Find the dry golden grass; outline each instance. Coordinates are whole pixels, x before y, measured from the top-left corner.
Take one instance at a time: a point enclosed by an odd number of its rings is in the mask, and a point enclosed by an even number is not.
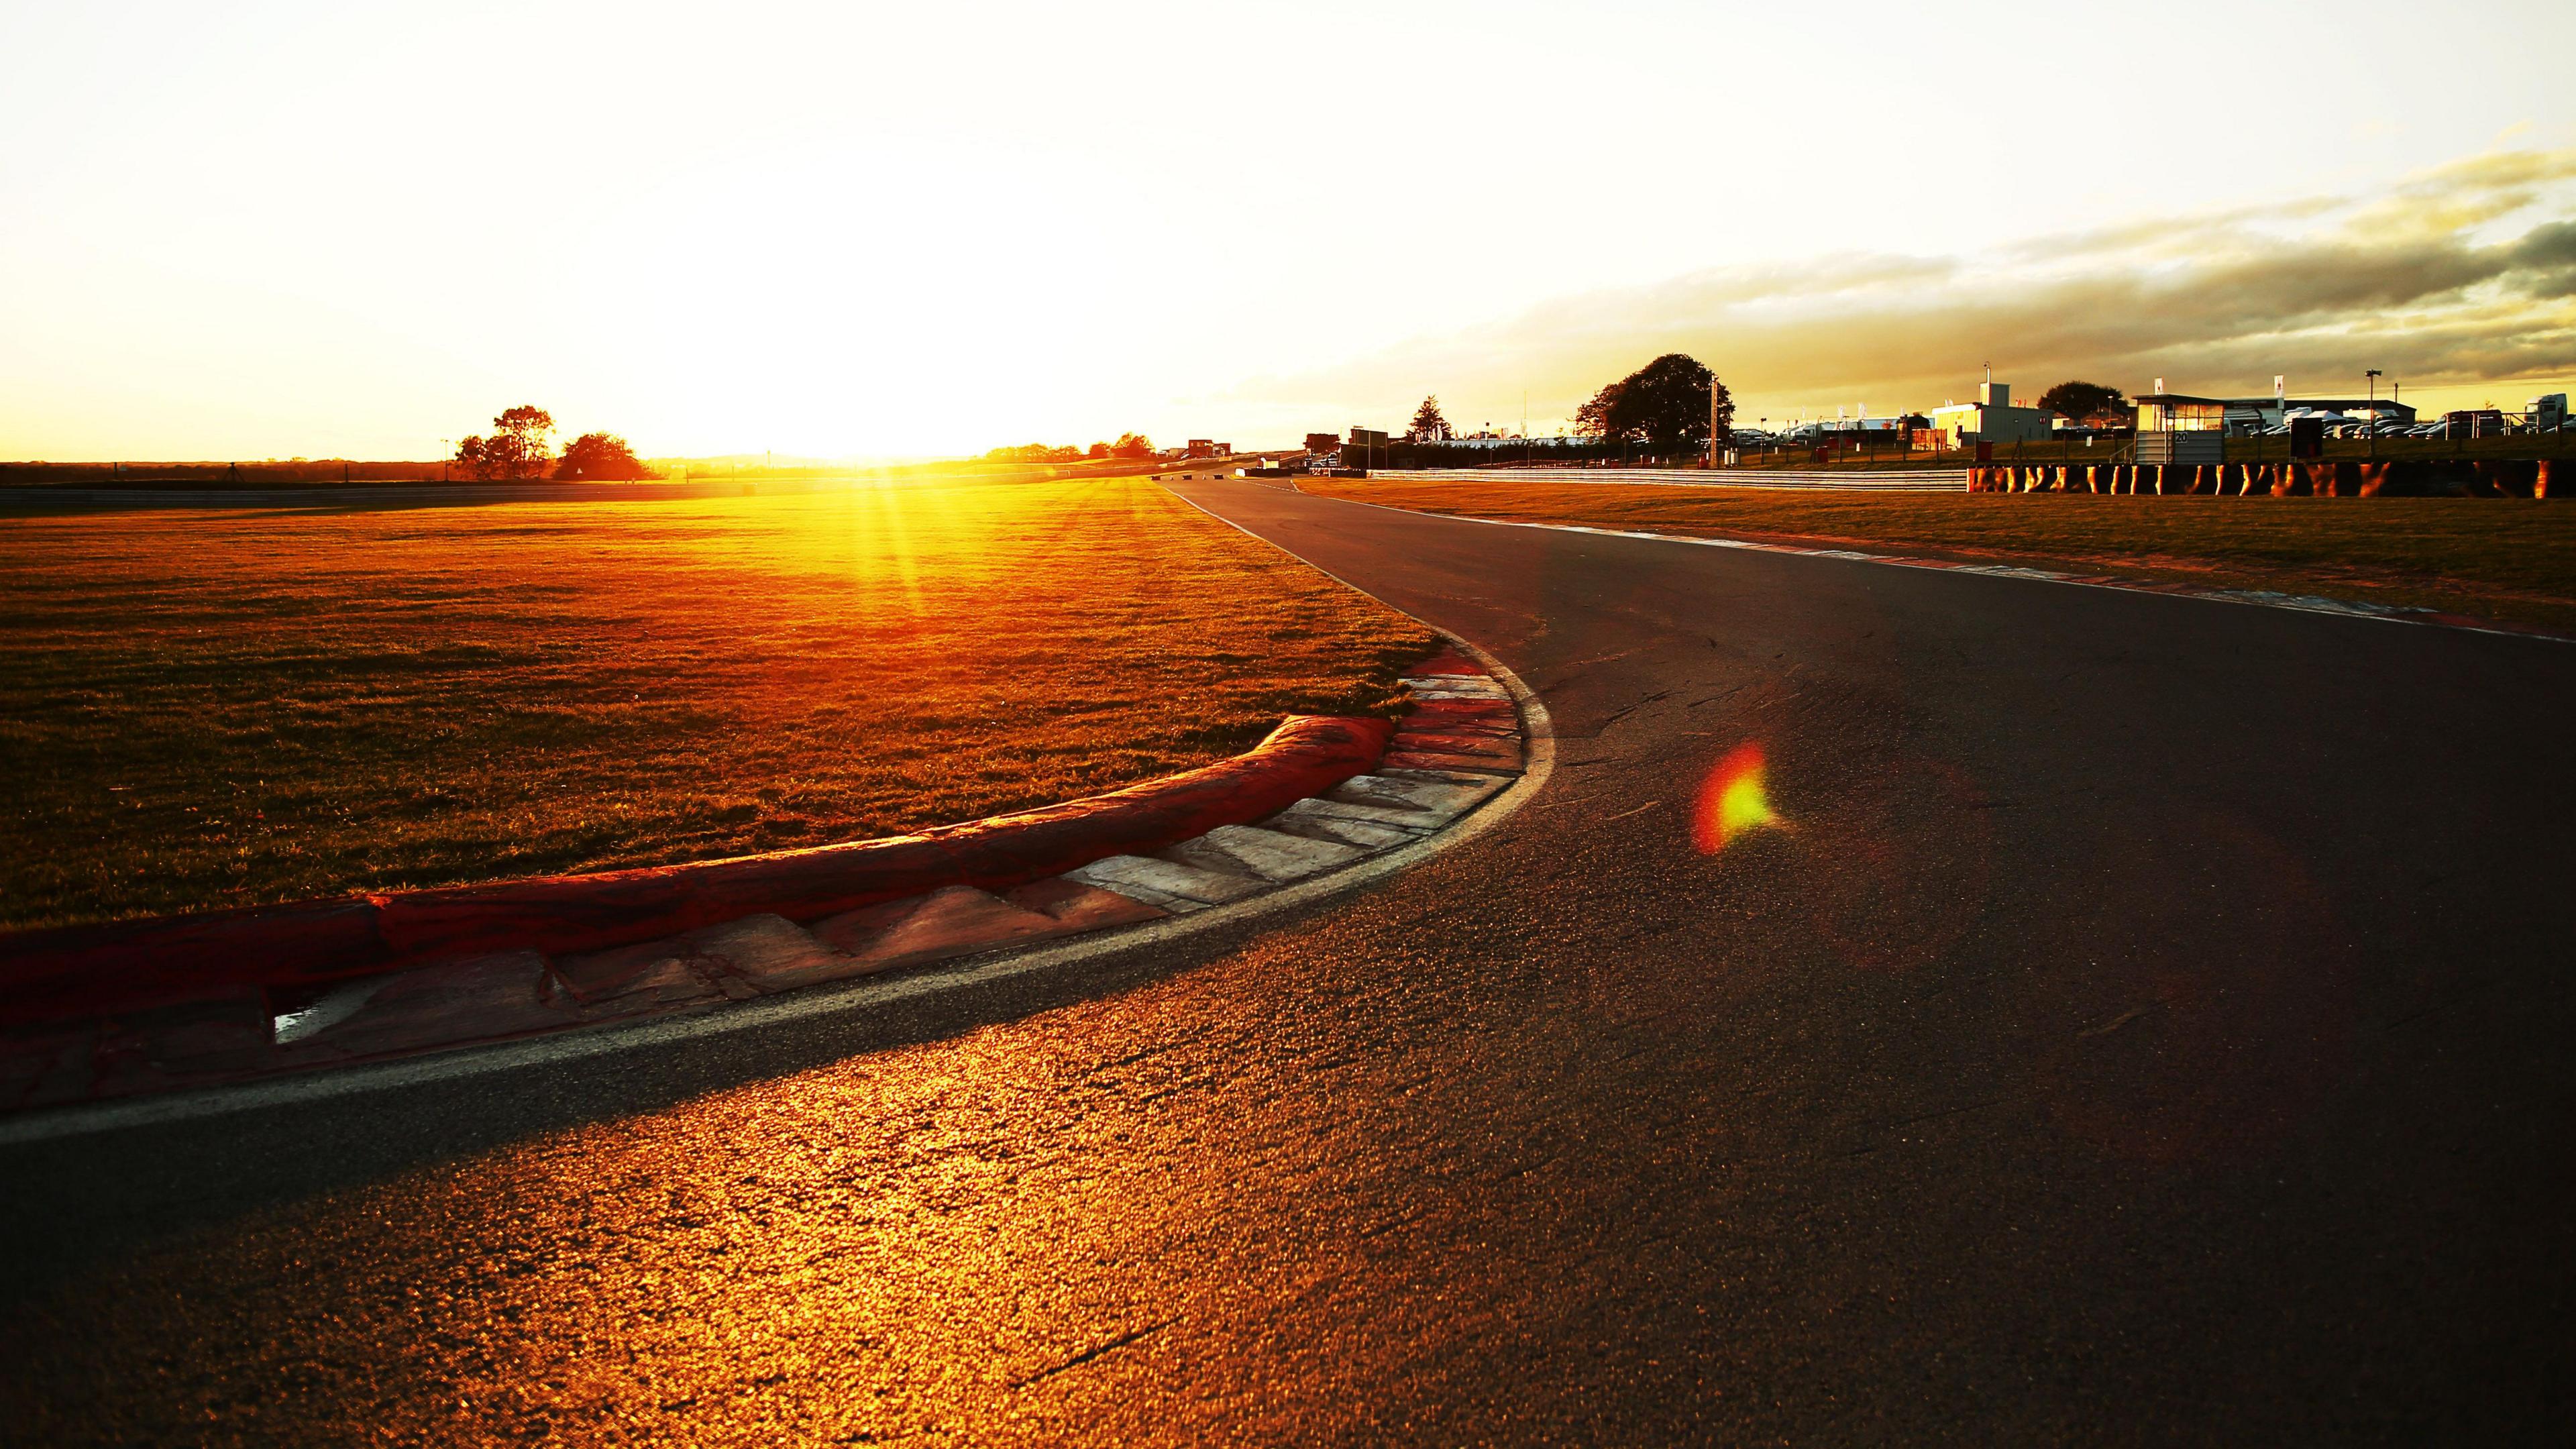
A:
[[[1423,628],[1133,478],[1032,483],[876,483],[806,495],[653,503],[530,503],[467,508],[34,514],[0,523],[0,737],[11,767],[0,780],[0,928],[392,887],[676,861],[876,835],[1079,796],[1235,753],[1290,713],[1387,711],[1399,669],[1431,644]]]
[[[1897,548],[1949,558],[1999,561],[2118,573],[2219,587],[2265,588],[2435,609],[2576,632],[2576,506],[2562,500],[2271,498],[2057,494],[1878,494],[1542,482],[1428,482],[1384,474],[1374,479],[1307,479],[1307,492],[1441,513],[1841,547]]]

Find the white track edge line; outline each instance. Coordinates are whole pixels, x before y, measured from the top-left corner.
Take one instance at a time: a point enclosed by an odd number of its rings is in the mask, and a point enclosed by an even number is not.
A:
[[[2315,616],[2390,623],[2560,644],[2576,643],[2576,636],[2507,629],[2352,608],[2321,607],[2295,601],[2299,596],[2276,599],[2249,598],[2222,591],[2171,590],[2057,574],[2053,571],[2005,566],[1954,565],[1853,551],[1810,549],[1723,537],[1679,535],[1449,514],[1306,492],[1298,487],[1299,494],[1320,500],[1450,521],[1752,551],[1792,557],[1807,557],[1876,564],[1922,571],[2091,588],[2137,595],[2276,609]],[[2339,602],[2314,595],[2325,603]]]

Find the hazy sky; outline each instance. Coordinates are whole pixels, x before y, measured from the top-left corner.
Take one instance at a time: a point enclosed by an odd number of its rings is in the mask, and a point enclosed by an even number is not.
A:
[[[1715,364],[1753,414],[1927,405],[1971,392],[1982,361],[2029,391],[2078,373],[2123,387],[2343,389],[2379,365],[2427,402],[2478,393],[2518,407],[2531,380],[2576,376],[2576,115],[2564,3],[2118,6],[1518,4],[689,5],[0,4],[0,457],[426,456],[521,400],[656,453],[925,454],[1142,431],[1260,441],[1401,418],[1434,391],[1457,422],[1554,426],[1600,383],[1674,347]]]

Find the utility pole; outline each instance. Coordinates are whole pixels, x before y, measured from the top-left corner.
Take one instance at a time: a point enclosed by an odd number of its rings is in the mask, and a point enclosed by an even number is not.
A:
[[[2368,457],[2375,460],[2375,448],[2379,422],[2376,411],[2375,396],[2376,380],[2384,374],[2378,369],[2367,369],[2365,374],[2370,396],[2369,417],[2366,427],[2366,436],[2368,440]]]

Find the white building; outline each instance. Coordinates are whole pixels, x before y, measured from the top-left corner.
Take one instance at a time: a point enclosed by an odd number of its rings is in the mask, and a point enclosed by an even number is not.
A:
[[[1931,410],[1930,418],[1934,428],[1948,435],[1953,446],[1964,447],[1980,443],[2043,441],[2051,437],[2053,414],[2046,409],[2011,406],[2009,383],[1981,382],[1978,401],[1971,404],[1950,404]]]

